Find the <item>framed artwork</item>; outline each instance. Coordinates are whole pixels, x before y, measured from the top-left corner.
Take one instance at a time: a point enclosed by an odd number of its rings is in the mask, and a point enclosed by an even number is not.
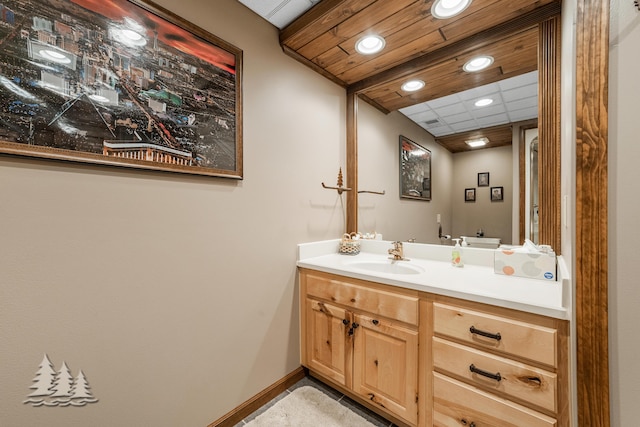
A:
[[[119,166],[241,179],[243,175],[242,117],[242,51],[161,7],[145,0],[5,0],[0,6],[0,153]]]
[[[474,188],[466,188],[465,191],[465,202],[475,202],[476,200],[476,189]]]
[[[499,187],[491,187],[491,201],[502,201],[503,199],[503,187],[501,186]]]
[[[431,182],[431,152],[423,147],[401,135],[399,139],[400,155],[400,197],[404,198],[430,201],[432,185]]]
[[[478,187],[484,187],[489,186],[489,176],[490,176],[489,172],[481,172],[483,173],[478,173]]]

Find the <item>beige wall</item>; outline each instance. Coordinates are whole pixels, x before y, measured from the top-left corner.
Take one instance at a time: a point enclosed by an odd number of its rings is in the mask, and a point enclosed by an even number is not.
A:
[[[478,229],[482,228],[486,237],[496,237],[501,238],[502,243],[511,244],[512,238],[513,177],[512,160],[512,146],[493,148],[455,154],[452,184],[453,237],[466,236],[475,236]],[[503,186],[504,201],[499,202],[491,202],[490,197],[490,187]],[[490,172],[490,178],[489,187],[478,187],[477,174],[481,172]],[[465,188],[476,188],[476,202],[465,202],[464,195]],[[519,197],[517,191],[514,197]]]
[[[451,226],[451,197],[453,162],[452,154],[436,143],[430,134],[398,112],[385,115],[364,102],[359,102],[358,117],[358,129],[359,149],[358,154],[359,182],[359,190],[385,191],[385,195],[359,194],[359,227],[361,232],[382,232],[384,240],[405,240],[413,238],[422,243],[439,243],[436,216],[440,212],[444,232],[450,234]],[[432,152],[432,201],[426,201],[407,199],[400,199],[399,172],[399,135],[402,135]]]
[[[0,424],[8,426],[205,426],[299,366],[298,317],[295,260],[297,243],[339,237],[345,227],[342,206],[336,192],[322,189],[321,182],[333,182],[345,156],[345,90],[282,54],[276,29],[235,1],[156,0],[160,4],[244,50],[244,181],[217,179],[0,156]],[[38,408],[23,404],[45,352],[57,368],[66,360],[74,375],[82,368],[98,402],[82,408]]]
[[[609,126],[609,315],[610,378],[612,427],[624,427],[637,424],[638,400],[640,393],[640,365],[638,359],[640,348],[636,327],[640,321],[640,288],[639,284],[640,264],[636,259],[637,247],[640,240],[640,227],[637,220],[640,204],[636,196],[640,174],[638,168],[640,157],[640,146],[638,142],[640,127],[638,104],[640,93],[640,81],[638,77],[640,62],[638,51],[640,44],[640,14],[631,1],[612,0],[610,49]]]

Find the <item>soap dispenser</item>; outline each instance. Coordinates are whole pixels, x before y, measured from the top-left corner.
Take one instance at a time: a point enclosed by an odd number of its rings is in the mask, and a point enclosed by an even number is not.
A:
[[[455,239],[451,239],[455,241],[455,244],[452,251],[451,263],[452,262],[453,267],[463,267],[464,265],[462,257],[462,249],[460,245],[460,240],[461,239],[457,238]]]

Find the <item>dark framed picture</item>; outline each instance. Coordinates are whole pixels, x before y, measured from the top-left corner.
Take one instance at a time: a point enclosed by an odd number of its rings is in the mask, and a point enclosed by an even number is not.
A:
[[[502,201],[503,199],[503,187],[501,186],[499,187],[491,187],[491,201]]]
[[[489,186],[489,179],[490,175],[489,172],[481,172],[483,173],[478,173],[478,187],[484,187]]]
[[[465,202],[475,202],[476,200],[476,189],[474,188],[466,188],[465,191]]]
[[[404,198],[430,201],[432,185],[431,180],[431,152],[427,149],[419,145],[403,136],[400,136],[399,140],[400,154],[400,197]]]
[[[242,54],[241,50],[155,4],[142,0],[8,0],[1,5],[0,39],[2,44],[0,51],[0,152],[27,156],[241,179],[243,174],[242,115]]]

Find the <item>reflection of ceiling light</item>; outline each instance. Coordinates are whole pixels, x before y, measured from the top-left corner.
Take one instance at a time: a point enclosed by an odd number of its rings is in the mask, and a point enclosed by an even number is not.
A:
[[[123,31],[122,29],[122,34],[127,38],[135,42],[141,40],[143,36],[133,30],[125,29]]]
[[[385,44],[385,40],[381,36],[375,35],[370,35],[364,37],[360,39],[356,42],[355,48],[358,53],[367,55],[372,54],[378,53],[384,48]]]
[[[144,27],[134,20],[128,17],[124,17],[124,22],[127,26],[128,27],[135,31],[139,32],[143,32],[144,31]]]
[[[493,99],[489,98],[484,98],[477,101],[476,101],[474,105],[477,107],[482,107],[487,106],[493,103]]]
[[[407,91],[416,91],[421,89],[425,86],[425,82],[421,80],[411,80],[406,82],[401,86],[402,90]]]
[[[59,63],[66,64],[71,63],[71,59],[65,55],[57,51],[49,49],[43,49],[38,52],[40,56],[52,61]]]
[[[105,97],[100,95],[92,94],[93,95],[89,95],[89,98],[97,102],[105,103],[109,102],[109,99]]]
[[[472,148],[480,147],[485,145],[489,142],[488,138],[484,137],[480,138],[477,138],[472,140],[468,140],[464,142]]]
[[[472,0],[437,0],[432,6],[431,13],[435,18],[444,19],[450,18],[459,14],[465,10],[470,4]]]
[[[129,29],[123,29],[116,27],[112,27],[109,31],[111,38],[129,47],[141,47],[146,46],[147,42],[143,35],[136,31]]]
[[[493,57],[487,55],[479,56],[472,59],[465,63],[462,69],[467,72],[473,72],[482,70],[488,67],[493,63],[494,59]]]

